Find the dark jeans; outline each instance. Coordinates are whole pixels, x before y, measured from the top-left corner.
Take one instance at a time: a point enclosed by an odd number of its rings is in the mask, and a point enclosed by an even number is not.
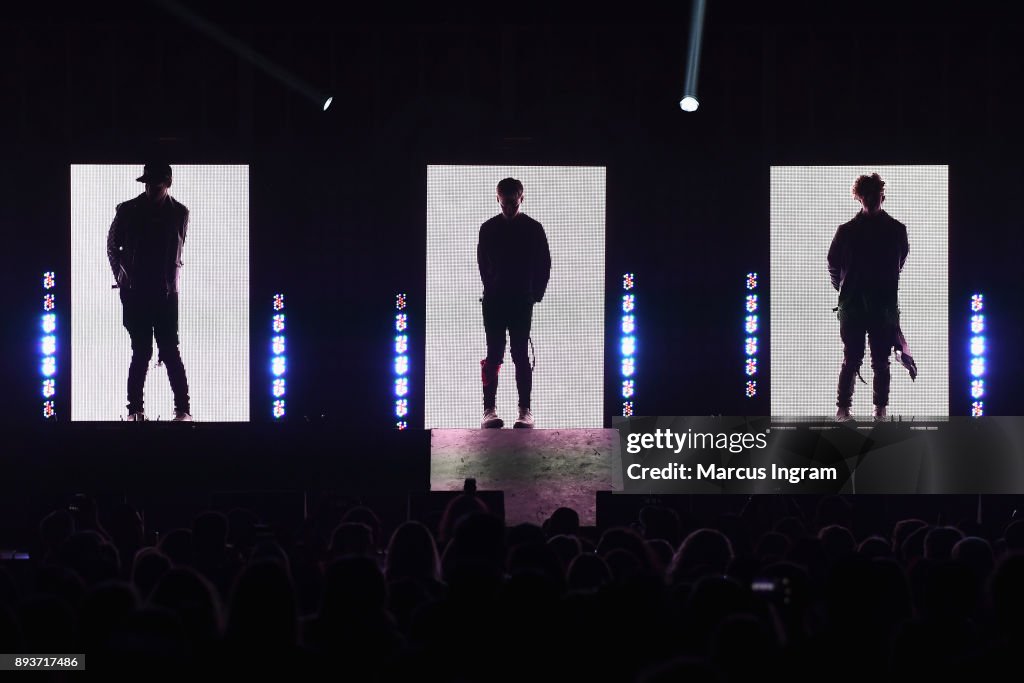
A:
[[[891,375],[889,358],[895,342],[898,319],[898,311],[892,307],[873,311],[855,310],[839,311],[840,333],[843,344],[843,361],[839,375],[836,407],[850,407],[857,376],[865,354],[865,334],[867,337],[873,374],[872,399],[873,404],[880,407],[888,405]]]
[[[159,360],[165,364],[174,397],[175,410],[190,412],[190,401],[186,373],[178,347],[178,297],[176,293],[165,295],[159,293],[151,294],[121,289],[120,296],[123,306],[123,324],[131,338],[132,356],[127,380],[128,413],[143,412],[143,391],[149,362],[152,357],[154,336],[159,350]]]
[[[481,362],[485,409],[495,407],[499,371],[504,359],[507,330],[512,360],[515,365],[516,384],[521,408],[529,408],[532,386],[532,370],[529,359],[528,347],[532,318],[533,303],[528,299],[506,299],[486,296],[483,300],[483,315],[488,357]]]

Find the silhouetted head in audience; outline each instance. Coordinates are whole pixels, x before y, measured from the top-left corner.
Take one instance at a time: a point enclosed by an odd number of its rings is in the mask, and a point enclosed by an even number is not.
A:
[[[639,564],[639,573],[648,576],[660,575],[659,567],[656,556],[640,535],[632,529],[625,527],[613,527],[603,533],[597,549],[597,554],[605,559],[617,580],[623,577],[616,569],[626,567],[621,558],[614,563],[609,557],[611,551],[622,550],[633,556]]]
[[[438,542],[440,547],[444,547],[452,540],[457,525],[462,518],[474,514],[485,514],[490,513],[485,503],[473,493],[465,493],[454,497],[447,504],[439,525]]]
[[[838,525],[829,525],[820,530],[818,536],[822,543],[822,546],[830,560],[835,560],[855,552],[856,548],[856,542],[853,535],[848,528]]]
[[[892,547],[893,551],[897,556],[902,557],[902,545],[907,538],[913,533],[920,528],[928,526],[926,522],[915,518],[901,520],[896,523],[893,529],[892,538]]]
[[[979,537],[966,537],[957,542],[953,549],[952,557],[970,567],[981,581],[985,581],[991,575],[995,565],[995,560],[992,548],[988,541]]]
[[[511,576],[517,576],[523,574],[532,574],[544,577],[546,583],[560,594],[564,590],[565,576],[561,562],[550,545],[542,540],[518,544],[510,549],[508,561],[508,571]]]
[[[884,538],[880,536],[870,536],[862,541],[857,548],[857,552],[862,556],[869,558],[888,558],[892,557],[892,553],[890,543]]]
[[[151,604],[167,608],[177,614],[193,647],[200,649],[211,646],[220,637],[223,627],[223,620],[221,606],[214,587],[210,582],[193,569],[186,567],[176,567],[169,570],[158,582],[150,598]]]
[[[255,560],[245,567],[236,580],[231,598],[225,638],[230,647],[237,651],[279,654],[294,650],[297,644],[298,627],[296,597],[287,569],[281,562],[272,560]]]
[[[329,548],[330,557],[335,559],[341,557],[351,555],[372,556],[376,553],[373,540],[373,533],[370,527],[365,524],[356,522],[347,522],[339,525],[333,532]]]
[[[1010,523],[1006,528],[1004,535],[1004,542],[1007,551],[1012,552],[1024,552],[1024,520],[1019,519]]]
[[[575,557],[582,552],[582,547],[579,540],[576,536],[566,535],[557,535],[549,538],[548,543],[557,557],[563,569],[563,574],[567,573],[569,566]]]
[[[406,521],[398,527],[392,535],[387,551],[386,577],[388,581],[408,580],[432,582],[440,581],[440,561],[435,542],[426,526],[416,521]]]
[[[155,548],[148,547],[140,550],[136,553],[133,563],[131,581],[143,599],[147,599],[159,580],[171,568],[171,560]]]
[[[661,574],[671,565],[675,551],[673,546],[666,540],[662,538],[657,538],[645,541],[647,546],[656,559],[656,564]]]
[[[611,582],[611,571],[606,562],[599,556],[587,553],[578,555],[570,564],[567,576],[569,590],[583,592],[597,591]]]
[[[470,585],[478,586],[480,590],[489,590],[495,588],[494,581],[500,581],[504,574],[506,549],[504,525],[498,517],[486,513],[476,513],[461,518],[455,529],[454,537],[445,551],[442,561],[442,568],[446,580],[454,590]]]
[[[566,507],[558,507],[543,524],[543,531],[549,538],[558,535],[565,535],[574,536],[579,533],[580,521],[578,513],[573,509]]]
[[[707,528],[695,530],[686,537],[675,554],[668,575],[674,584],[686,580],[692,580],[707,574],[723,575],[734,558],[731,541],[719,531]]]
[[[360,523],[366,525],[369,529],[371,533],[371,546],[374,551],[378,551],[383,540],[381,520],[373,510],[365,506],[356,506],[345,512],[341,519],[341,523]]]
[[[946,560],[951,558],[953,548],[963,537],[962,532],[956,527],[935,527],[930,529],[927,533],[924,540],[924,557],[933,560]]]
[[[677,547],[680,541],[680,532],[681,526],[678,513],[671,508],[659,506],[645,506],[640,510],[639,519],[643,532],[643,537],[648,540],[659,539],[667,541],[673,548]]]
[[[56,559],[61,565],[72,569],[89,585],[100,581],[118,578],[120,571],[119,557],[116,548],[97,532],[92,530],[76,532],[62,543],[56,554]]]
[[[925,549],[925,540],[930,529],[929,527],[923,526],[915,529],[907,535],[900,548],[899,558],[909,567],[924,557]]]

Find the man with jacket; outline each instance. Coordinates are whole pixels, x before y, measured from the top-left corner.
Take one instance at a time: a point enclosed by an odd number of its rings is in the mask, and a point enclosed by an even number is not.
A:
[[[513,428],[533,428],[534,421],[530,405],[532,385],[532,370],[528,351],[533,305],[543,299],[550,275],[551,261],[546,234],[541,224],[520,211],[524,195],[523,183],[513,178],[505,178],[497,184],[497,198],[501,213],[485,222],[480,229],[477,253],[478,265],[484,291],[482,301],[487,350],[487,357],[480,362],[484,397],[483,428],[501,428],[504,424],[496,410],[498,373],[503,362],[507,331],[515,372],[519,403],[519,413]]]
[[[172,183],[172,168],[165,164],[145,164],[143,175],[136,180],[145,183],[145,191],[136,197],[118,205],[107,238],[107,255],[119,291],[123,309],[123,324],[130,336],[132,353],[127,382],[128,421],[145,421],[143,391],[155,335],[160,360],[166,367],[174,397],[174,421],[191,421],[189,392],[185,369],[178,347],[178,298],[182,251],[188,227],[189,210],[167,193]]]
[[[899,278],[909,252],[907,227],[880,208],[885,198],[883,181],[878,174],[858,176],[852,188],[853,197],[862,205],[862,209],[854,218],[837,229],[828,253],[828,269],[832,286],[839,291],[838,308],[843,355],[837,390],[837,422],[853,419],[850,410],[855,383],[865,352],[865,335],[867,335],[873,373],[872,398],[875,420],[884,419],[889,398],[890,380],[889,354],[895,345],[907,355],[907,348],[899,324],[898,291]],[[916,376],[916,365],[910,375]]]

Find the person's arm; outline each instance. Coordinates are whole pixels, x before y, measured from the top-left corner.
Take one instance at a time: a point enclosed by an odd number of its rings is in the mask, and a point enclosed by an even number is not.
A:
[[[841,227],[834,236],[829,249],[827,258],[828,268],[831,284],[836,291],[839,291],[842,284],[841,278],[844,265],[843,260],[845,256],[845,238]]]
[[[535,246],[534,263],[531,286],[534,299],[538,303],[542,301],[550,277],[551,261],[549,246],[543,226],[538,223],[538,235]]]
[[[123,246],[124,228],[123,221],[120,210],[118,208],[107,235],[107,253],[108,259],[115,281],[120,282],[119,276],[121,271],[120,259],[121,257],[121,247]]]
[[[487,248],[484,226],[482,225],[480,229],[478,238],[477,255],[478,268],[480,275],[481,281],[486,291],[491,270],[491,265],[489,255]]]
[[[909,241],[906,226],[901,223],[900,227],[901,247],[900,268],[901,273],[909,253]]]

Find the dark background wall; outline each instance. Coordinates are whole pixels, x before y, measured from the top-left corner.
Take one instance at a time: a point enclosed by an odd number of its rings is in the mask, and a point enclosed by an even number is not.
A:
[[[1011,391],[1020,376],[1020,170],[1024,27],[1010,16],[944,3],[828,9],[821,3],[709,3],[700,80],[701,111],[687,115],[678,109],[687,52],[688,13],[644,19],[516,12],[504,22],[419,16],[373,16],[301,2],[258,9],[244,3],[183,3],[335,100],[328,112],[153,4],[13,13],[0,26],[0,129],[5,133],[0,178],[0,227],[10,249],[4,273],[5,416],[33,420],[37,413],[36,325],[41,271],[54,266],[68,285],[69,163],[137,163],[157,152],[173,163],[248,163],[251,167],[253,357],[262,358],[271,293],[285,290],[291,316],[291,416],[372,425],[390,423],[390,346],[393,294],[409,292],[414,335],[422,331],[425,231],[425,167],[427,163],[600,164],[608,166],[608,282],[614,296],[624,269],[636,272],[642,306],[638,411],[644,414],[765,414],[768,399],[743,399],[741,312],[744,273],[757,268],[768,293],[768,167],[773,164],[945,163],[950,165],[951,411],[966,412],[964,313],[970,292],[983,289],[990,300],[991,413],[1018,414],[1021,402]],[[266,417],[266,366],[254,360],[254,419]],[[616,366],[609,362],[608,414],[616,413]],[[609,360],[617,358],[609,324]],[[412,359],[422,369],[421,348]]]

